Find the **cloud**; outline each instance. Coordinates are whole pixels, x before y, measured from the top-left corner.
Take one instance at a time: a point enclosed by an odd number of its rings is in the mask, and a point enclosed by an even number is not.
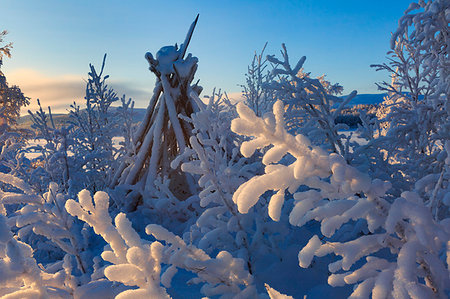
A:
[[[19,86],[25,95],[31,98],[30,105],[22,109],[21,114],[27,114],[28,109],[34,112],[38,110],[37,99],[39,99],[42,106],[46,111],[49,105],[54,113],[67,113],[67,110],[74,101],[83,108],[87,75],[67,74],[55,76],[46,75],[35,69],[16,69],[5,74],[10,85],[15,85]],[[152,89],[155,82],[135,82],[123,80],[108,79],[107,82],[109,86],[115,90],[120,98],[124,93],[127,99],[132,98],[135,102],[135,107],[140,108],[146,108],[149,100],[152,95]],[[227,93],[230,100],[235,103],[243,100],[241,92]],[[120,105],[119,102],[114,105]],[[204,92],[203,95],[208,94]]]
[[[135,101],[135,107],[140,108],[146,108],[153,93],[154,82],[144,84],[147,86],[142,88],[139,84],[132,82],[128,81],[118,80],[111,79],[108,85],[114,89],[119,97],[122,97],[122,95],[126,95],[126,99],[132,98],[133,101]],[[147,87],[150,86],[151,88]]]
[[[60,76],[48,76],[43,74],[38,71],[31,69],[17,69],[6,74],[9,85],[15,85],[19,86],[25,95],[31,98],[29,106],[22,110],[22,114],[25,114],[28,109],[34,111],[38,109],[37,101],[35,100],[39,99],[43,108],[50,106],[55,113],[59,113],[64,112],[74,100],[80,101],[84,96],[85,85],[82,76],[77,75],[67,74]]]
[[[49,105],[52,109],[53,113],[66,113],[72,103],[76,101],[78,105],[83,106],[85,93],[87,75],[66,74],[58,76],[49,76],[33,69],[19,69],[8,72],[6,75],[9,85],[16,85],[20,87],[24,95],[31,98],[30,105],[22,109],[21,113],[26,114],[28,110],[34,111],[38,110],[37,99],[39,99],[42,106],[45,110]],[[146,107],[148,99],[151,97],[152,89],[148,90],[130,82],[110,79],[108,85],[114,89],[120,97],[123,93],[128,98],[132,98],[135,102],[135,107]]]

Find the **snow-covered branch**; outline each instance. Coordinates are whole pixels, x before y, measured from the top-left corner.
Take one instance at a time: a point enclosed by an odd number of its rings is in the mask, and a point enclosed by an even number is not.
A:
[[[245,268],[245,262],[241,259],[234,258],[226,251],[220,251],[216,258],[211,258],[202,250],[192,245],[188,245],[180,238],[159,225],[148,225],[145,230],[147,234],[154,236],[157,241],[152,242],[141,239],[123,213],[119,213],[115,218],[113,226],[112,220],[108,213],[108,206],[109,196],[104,192],[97,192],[92,199],[88,190],[82,190],[78,196],[78,202],[69,199],[66,204],[66,209],[71,215],[76,216],[90,225],[96,233],[102,236],[109,245],[101,255],[104,260],[113,264],[104,269],[105,276],[112,281],[117,281],[129,286],[138,287],[120,293],[117,298],[131,298],[136,295],[157,298],[169,298],[165,288],[170,287],[172,278],[180,267],[197,275],[190,282],[206,284],[202,287],[202,292],[207,296],[211,296],[223,294],[246,294],[251,296],[257,291],[252,284],[252,277]],[[167,265],[165,271],[161,274],[163,265]]]
[[[450,253],[446,247],[450,237],[447,221],[436,222],[418,194],[414,192],[405,192],[392,205],[383,198],[391,183],[372,179],[346,163],[343,157],[335,153],[327,153],[315,146],[303,135],[290,135],[284,127],[283,106],[282,102],[275,102],[273,114],[268,114],[263,118],[257,117],[252,110],[242,104],[238,104],[237,110],[240,117],[232,121],[232,131],[254,138],[242,144],[241,151],[248,158],[258,149],[271,146],[261,159],[265,165],[265,174],[254,177],[239,187],[232,198],[241,213],[247,213],[256,203],[262,194],[269,190],[275,190],[269,204],[269,214],[272,219],[279,220],[286,190],[294,196],[295,204],[289,216],[290,224],[301,226],[312,220],[320,222],[322,236],[331,239],[344,224],[362,219],[366,222],[369,233],[349,241],[340,242],[322,241],[316,236],[299,252],[300,267],[308,267],[314,256],[322,256],[332,253],[343,258],[329,265],[329,270],[333,273],[328,280],[331,285],[358,284],[352,295],[366,297],[371,293],[377,296],[383,290],[384,294],[401,294],[420,297],[424,295],[440,297],[444,295],[449,283],[445,262],[440,259],[442,250],[447,250],[447,257]],[[288,154],[295,158],[294,162],[287,164],[279,161]],[[391,253],[380,257],[383,248],[389,249]],[[367,261],[361,266],[354,264],[365,257]]]

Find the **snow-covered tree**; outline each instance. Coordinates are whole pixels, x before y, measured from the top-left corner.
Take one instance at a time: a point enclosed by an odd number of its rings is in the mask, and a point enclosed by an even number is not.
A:
[[[274,95],[274,91],[267,88],[265,85],[274,79],[274,74],[270,71],[273,66],[264,56],[264,52],[267,44],[266,42],[260,54],[255,53],[251,63],[248,67],[247,72],[245,75],[246,79],[246,84],[240,86],[243,88],[242,93],[245,102],[258,116],[262,116],[266,112],[270,110],[275,100]]]
[[[28,147],[28,151],[39,155],[31,162],[38,167],[27,174],[22,173],[22,177],[29,176],[29,182],[41,190],[45,190],[50,182],[55,182],[74,195],[83,188],[88,188],[92,190],[104,189],[109,181],[116,164],[119,150],[113,147],[113,137],[121,134],[119,127],[126,128],[133,125],[127,123],[131,119],[126,116],[127,110],[118,115],[117,111],[111,111],[111,105],[119,99],[114,91],[106,82],[109,76],[103,74],[105,65],[106,56],[105,54],[100,72],[98,73],[93,65],[90,65],[89,77],[86,85],[85,108],[81,107],[74,102],[69,111],[69,122],[60,126],[56,126],[53,117],[50,106],[47,113],[43,110],[38,99],[39,110],[35,112],[28,111],[33,121],[32,127],[36,132],[35,138],[38,142],[33,147]],[[124,100],[124,105],[128,104]]]
[[[107,85],[106,80],[110,77],[103,74],[106,60],[106,54],[105,54],[99,74],[93,65],[90,65],[89,77],[86,85],[85,108],[83,109],[75,103],[71,107],[69,114],[69,121],[73,126],[70,133],[72,141],[68,148],[74,155],[73,166],[77,172],[82,172],[85,177],[82,181],[85,185],[77,190],[88,187],[91,190],[102,190],[107,186],[114,162],[114,149],[112,139],[116,133],[116,124],[114,119],[111,114],[111,105],[119,99],[114,90]]]
[[[443,198],[436,202],[434,194],[442,194],[448,192],[448,179],[445,175],[445,160],[447,153],[444,147],[450,138],[450,109],[449,105],[450,85],[449,73],[450,63],[448,52],[450,43],[448,21],[450,6],[448,1],[435,1],[429,0],[410,4],[404,15],[399,21],[399,26],[391,39],[391,48],[389,62],[373,66],[380,70],[385,70],[390,72],[392,79],[391,83],[384,82],[377,84],[380,90],[388,91],[388,95],[385,99],[378,114],[382,129],[379,136],[370,141],[364,150],[376,148],[383,153],[382,157],[388,164],[391,173],[401,173],[394,178],[402,180],[402,184],[393,181],[394,186],[400,186],[410,188],[415,186],[418,192],[427,198],[428,205],[438,205],[433,208],[436,216],[441,213],[441,218],[448,214],[448,209],[442,203]],[[436,211],[442,209],[440,213]]]
[[[351,100],[356,94],[355,90],[343,100],[336,96],[343,88],[337,84],[329,84],[329,82],[319,78],[317,79],[310,78],[309,73],[300,72],[307,57],[302,57],[293,68],[291,65],[285,44],[282,44],[282,60],[275,58],[275,56],[267,56],[268,61],[276,65],[272,71],[273,80],[266,84],[265,88],[274,90],[276,98],[282,100],[286,107],[286,118],[289,131],[295,133],[301,133],[306,135],[316,144],[328,145],[331,150],[342,155],[347,158],[347,153],[349,152],[348,143],[343,142],[344,136],[338,132],[346,128],[343,124],[335,124],[335,120],[341,111]]]
[[[447,101],[450,93],[450,67],[449,52],[450,36],[448,23],[449,17],[450,3],[446,0],[422,0],[417,2],[412,2],[399,21],[399,26],[397,30],[393,35],[391,39],[391,48],[394,49],[396,41],[408,44],[415,48],[416,52],[415,55],[423,55],[423,61],[421,67],[427,72],[432,72],[437,70],[439,74],[439,78],[435,88],[434,97],[444,96]]]
[[[3,58],[3,56],[10,57],[11,57],[11,52],[12,44],[11,42],[6,44],[4,41],[4,39],[8,32],[5,30],[4,30],[0,32],[0,65]]]
[[[261,195],[270,189],[276,192],[270,200],[268,214],[274,221],[279,219],[285,199],[285,190],[294,195],[295,203],[288,219],[292,225],[301,226],[312,220],[321,222],[321,237],[314,236],[299,253],[299,263],[301,267],[309,267],[314,256],[324,256],[330,253],[342,257],[329,265],[330,276],[328,281],[331,286],[341,286],[347,284],[356,284],[352,297],[365,298],[371,294],[376,298],[407,298],[444,297],[450,284],[448,270],[450,233],[447,219],[441,221],[433,219],[430,209],[426,207],[421,197],[415,192],[406,191],[391,204],[384,197],[391,184],[377,179],[373,180],[366,174],[347,164],[343,157],[335,153],[328,153],[313,145],[308,138],[300,134],[293,136],[286,132],[284,118],[284,105],[278,101],[274,106],[274,113],[261,118],[257,117],[252,110],[240,103],[237,108],[240,117],[232,121],[232,131],[254,138],[242,144],[241,153],[248,158],[258,149],[271,146],[261,159],[265,165],[265,174],[254,177],[240,186],[233,196],[233,200],[241,213],[247,213],[259,200]],[[339,230],[347,223],[351,223],[360,219],[366,223],[369,234],[343,236]],[[279,162],[285,155],[291,155],[296,159],[287,165]]]
[[[3,63],[3,56],[11,57],[11,53],[12,43],[2,45],[4,38],[8,31],[1,31],[0,34],[0,108],[2,111],[2,117],[0,120],[0,125],[3,125],[5,123],[11,124],[15,124],[16,120],[20,115],[20,108],[29,104],[29,98],[24,96],[22,92],[18,86],[9,86],[6,79],[5,75],[1,72],[1,67]]]
[[[117,109],[115,117],[117,117],[122,125],[119,126],[120,137],[124,137],[119,143],[120,146],[115,156],[118,165],[122,164],[122,160],[129,159],[133,156],[137,154],[135,138],[134,134],[136,129],[136,125],[134,122],[134,102],[131,98],[127,100],[125,96],[122,96],[121,101],[121,106],[117,107]]]
[[[441,130],[442,122],[446,123],[447,114],[444,108],[432,102],[435,92],[438,75],[437,70],[424,68],[425,55],[419,51],[406,38],[395,43],[395,48],[390,53],[390,64],[375,65],[378,70],[386,70],[390,72],[392,77],[392,82],[378,84],[379,89],[389,92],[380,109],[383,113],[377,115],[383,126],[382,136],[372,142],[373,146],[377,146],[386,151],[387,155],[386,159],[392,164],[397,164],[401,167],[410,166],[409,169],[403,169],[404,174],[411,180],[422,175],[438,171],[442,166],[442,160],[438,161],[437,157],[443,149],[443,136],[439,136]]]
[[[33,123],[31,127],[35,130],[36,134],[34,138],[38,141],[35,145],[26,147],[26,152],[30,153],[37,154],[37,157],[31,159],[31,164],[35,166],[29,166],[19,167],[19,171],[12,173],[26,180],[29,184],[33,186],[37,192],[44,193],[50,183],[54,182],[66,190],[68,190],[70,186],[71,172],[73,172],[71,158],[68,151],[69,143],[71,143],[70,132],[70,127],[66,126],[56,127],[50,106],[47,113],[44,111],[38,98],[39,111],[34,112],[28,111]]]
[[[220,93],[213,92],[207,105],[202,104],[198,98],[193,95],[201,108],[199,112],[193,113],[187,121],[193,124],[193,135],[190,139],[191,148],[187,149],[172,163],[172,167],[177,167],[180,160],[182,170],[193,175],[197,178],[200,189],[198,196],[200,207],[200,214],[194,223],[183,237],[186,242],[192,242],[209,254],[215,252],[219,249],[226,250],[235,256],[246,260],[249,272],[253,273],[253,264],[257,256],[269,253],[277,255],[275,244],[288,234],[289,230],[281,225],[268,225],[265,210],[267,206],[263,204],[255,212],[245,215],[238,213],[236,205],[232,202],[232,196],[239,185],[253,176],[261,170],[261,164],[243,157],[239,152],[238,145],[242,142],[237,135],[230,131],[231,120],[236,114],[234,106]]]

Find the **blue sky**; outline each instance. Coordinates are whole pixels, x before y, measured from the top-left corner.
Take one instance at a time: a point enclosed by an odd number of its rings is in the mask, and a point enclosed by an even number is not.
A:
[[[346,94],[355,89],[360,93],[377,93],[375,82],[388,79],[386,73],[375,72],[369,65],[384,62],[389,46],[390,34],[397,28],[397,22],[411,1],[407,0],[349,1],[314,0],[292,1],[146,1],[87,0],[67,1],[0,0],[1,17],[0,28],[10,32],[6,40],[14,43],[12,58],[5,61],[2,69],[11,83],[19,85],[25,93],[34,100],[39,97],[44,106],[51,105],[58,111],[63,111],[72,100],[82,101],[89,62],[99,66],[104,53],[108,53],[106,71],[110,76],[110,85],[120,93],[124,93],[136,100],[136,106],[145,107],[153,89],[154,77],[149,71],[143,54],[148,51],[154,53],[163,46],[182,42],[190,24],[199,12],[200,18],[188,51],[199,58],[199,69],[196,76],[208,94],[216,86],[237,97],[241,89],[238,85],[245,82],[244,75],[255,51],[260,51],[268,41],[267,54],[278,54],[282,42],[286,43],[292,61],[306,55],[305,70],[316,76],[326,74],[330,82],[340,82]]]

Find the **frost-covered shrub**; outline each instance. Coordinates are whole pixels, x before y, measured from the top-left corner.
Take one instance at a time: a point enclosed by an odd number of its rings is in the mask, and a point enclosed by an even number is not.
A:
[[[83,108],[74,103],[71,107],[68,123],[59,127],[55,125],[50,107],[47,115],[42,108],[38,99],[39,110],[34,113],[29,110],[33,123],[32,128],[36,129],[35,145],[27,147],[27,152],[37,156],[31,160],[31,166],[27,175],[23,171],[20,175],[41,192],[45,190],[50,182],[56,182],[72,195],[84,188],[92,190],[104,189],[109,182],[111,174],[116,165],[116,159],[125,151],[129,151],[129,141],[127,148],[117,149],[113,146],[113,136],[122,135],[127,138],[132,134],[132,122],[128,123],[131,119],[130,104],[131,100],[125,102],[125,95],[122,99],[123,106],[115,113],[110,109],[112,104],[119,99],[114,91],[107,84],[108,75],[103,75],[105,64],[106,54],[99,74],[94,66],[90,65],[89,77],[86,86],[85,107]],[[118,130],[119,125],[124,131]]]
[[[51,183],[47,192],[41,196],[26,183],[22,180],[9,174],[4,174],[0,173],[0,181],[5,184],[12,187],[16,190],[11,192],[0,190],[0,203],[4,206],[14,206],[18,209],[8,214],[8,221],[17,228],[17,236],[22,240],[34,245],[35,252],[49,255],[43,258],[45,262],[55,262],[65,254],[69,254],[75,258],[80,275],[88,272],[91,265],[89,261],[91,257],[87,249],[87,232],[82,230],[82,226],[74,221],[75,219],[66,212],[64,205],[67,199],[67,195],[59,192],[57,183]]]
[[[368,297],[371,293],[376,299],[391,296],[399,298],[414,297],[443,297],[449,285],[448,264],[441,258],[446,255],[448,261],[450,254],[447,244],[450,240],[450,235],[448,219],[441,221],[434,220],[429,209],[425,206],[421,197],[415,192],[405,192],[391,204],[383,198],[392,184],[377,179],[373,180],[367,175],[348,165],[343,157],[335,153],[328,153],[316,146],[312,145],[308,138],[302,135],[290,135],[284,127],[284,105],[278,101],[274,106],[274,114],[266,114],[264,118],[257,117],[252,110],[242,104],[238,104],[237,109],[240,117],[232,121],[232,130],[237,133],[254,138],[242,144],[241,151],[244,156],[249,157],[258,149],[268,146],[273,146],[263,155],[262,162],[266,165],[265,174],[254,177],[240,186],[233,196],[233,200],[241,213],[247,213],[258,201],[261,195],[269,190],[276,191],[269,203],[269,216],[274,220],[278,220],[285,200],[285,190],[294,195],[295,203],[288,219],[292,225],[301,226],[312,220],[320,222],[323,241],[315,235],[299,253],[299,262],[301,267],[309,267],[314,256],[323,256],[332,253],[343,258],[329,265],[330,276],[328,282],[333,286],[356,284],[352,297]],[[358,236],[350,236],[350,240],[332,240],[333,236],[339,235],[339,230],[345,224],[361,219],[366,222],[369,233]],[[294,162],[286,165],[279,162],[286,154],[295,157]]]
[[[6,124],[0,125],[0,172],[5,173],[19,174],[24,172],[28,163],[24,158],[23,148],[25,147],[26,136],[22,136],[26,132],[22,132],[15,130],[11,129],[11,127],[5,123]],[[0,119],[3,112],[0,109]]]
[[[72,140],[70,137],[70,127],[63,126],[60,128],[56,127],[50,107],[48,107],[48,114],[43,110],[39,100],[37,100],[40,109],[34,113],[29,110],[28,112],[33,122],[32,127],[36,132],[34,139],[36,144],[26,147],[26,152],[38,156],[31,159],[29,168],[23,170],[18,176],[24,179],[40,193],[44,193],[50,182],[54,182],[61,186],[66,190],[69,189],[71,174],[74,172],[72,160],[74,158],[69,157],[68,147]]]
[[[425,73],[430,72],[438,72],[437,82],[428,82],[436,86],[433,96],[437,102],[439,98],[442,100],[448,100],[450,92],[450,61],[448,53],[450,40],[449,33],[449,19],[450,3],[446,0],[422,0],[417,2],[412,2],[399,21],[399,26],[391,38],[391,48],[394,49],[397,42],[407,44],[415,49],[415,56],[422,57],[421,66]]]
[[[100,72],[98,73],[93,65],[90,65],[89,77],[86,86],[85,109],[81,109],[76,103],[72,104],[69,112],[70,122],[73,126],[70,136],[73,140],[68,149],[73,153],[73,162],[76,173],[83,173],[84,178],[81,181],[84,185],[79,184],[78,190],[85,188],[95,191],[104,189],[107,185],[110,179],[111,169],[114,164],[114,158],[115,150],[113,146],[112,138],[117,134],[117,123],[116,118],[112,117],[110,108],[113,103],[120,100],[114,90],[107,85],[106,81],[110,76],[102,74],[105,66],[106,54],[105,54]],[[75,180],[78,178],[71,178]]]
[[[418,193],[425,199],[425,203],[430,209],[435,220],[449,218],[450,216],[449,212],[450,208],[450,141],[446,141],[445,146],[446,159],[445,159],[443,168],[441,172],[427,175],[415,182],[414,189]]]
[[[158,177],[154,182],[152,196],[147,197],[143,203],[137,207],[136,211],[128,212],[128,215],[135,220],[135,216],[141,218],[139,221],[142,226],[144,221],[148,221],[163,226],[172,232],[181,235],[185,232],[187,228],[195,222],[199,214],[200,207],[198,197],[194,195],[186,198],[182,197],[184,194],[177,194],[173,192],[171,179],[167,177]],[[120,196],[124,196],[120,189],[114,191],[114,201],[116,205],[122,208],[121,211],[129,211],[129,206],[119,206],[125,202]],[[195,182],[191,177],[188,188],[195,190]]]
[[[265,85],[272,81],[275,76],[271,71],[272,64],[264,57],[264,53],[267,43],[266,43],[260,54],[255,53],[251,63],[248,67],[245,75],[246,79],[246,85],[241,85],[242,89],[242,94],[245,104],[253,110],[258,116],[262,116],[266,112],[270,110],[275,100],[274,91],[267,88]]]
[[[450,138],[450,109],[449,104],[450,84],[448,48],[449,43],[448,30],[448,18],[450,7],[449,1],[431,0],[410,4],[404,15],[399,21],[399,27],[392,37],[388,63],[373,66],[380,70],[387,70],[391,75],[392,81],[378,84],[379,89],[389,92],[377,115],[381,123],[379,135],[369,141],[368,145],[363,147],[360,151],[374,150],[382,153],[377,160],[379,169],[386,168],[390,174],[395,174],[390,177],[397,195],[403,190],[415,188],[419,193],[426,197],[423,199],[429,203],[436,200],[432,193],[447,193],[448,180],[445,175],[445,161],[447,153],[444,147]],[[448,209],[444,208],[440,218],[448,216]],[[429,192],[430,189],[435,189],[435,192]]]
[[[64,270],[56,272],[46,271],[40,267],[38,265],[33,257],[33,249],[27,244],[17,240],[7,224],[7,218],[0,213],[0,296],[6,299],[21,298],[70,298],[70,289],[65,284],[66,276]]]
[[[14,143],[15,138],[11,138],[7,132],[2,132],[1,138],[6,142],[2,144],[1,160],[8,168],[0,170],[0,297],[5,298],[69,298],[73,290],[71,282],[73,279],[69,264],[58,260],[53,260],[54,264],[48,264],[45,268],[37,263],[34,257],[37,249],[46,254],[54,250],[59,244],[61,249],[76,255],[78,254],[76,244],[67,240],[71,236],[69,231],[64,232],[67,226],[63,227],[63,223],[68,224],[64,215],[65,210],[51,209],[52,205],[51,201],[61,201],[61,197],[53,193],[57,187],[51,186],[49,191],[44,198],[37,195],[34,189],[16,176],[24,167],[18,159],[23,159],[23,153],[17,152],[18,146],[23,144]],[[23,242],[24,239],[37,241],[35,248]],[[7,155],[11,153],[16,153],[17,165]],[[51,240],[54,244],[48,243],[44,240]]]
[[[222,94],[213,92],[207,105],[203,105],[197,97],[201,111],[192,114],[190,118],[186,118],[194,127],[190,142],[192,148],[188,149],[172,163],[172,167],[177,167],[180,160],[182,170],[196,176],[200,190],[197,197],[200,205],[200,213],[195,222],[183,236],[185,242],[191,242],[209,254],[222,250],[226,250],[235,256],[246,260],[249,272],[253,272],[253,263],[258,255],[269,252],[273,254],[277,245],[275,245],[278,236],[278,241],[288,233],[289,229],[280,225],[271,225],[267,223],[267,217],[264,211],[268,207],[263,204],[253,213],[245,215],[238,213],[236,205],[232,202],[232,196],[239,185],[253,176],[261,169],[261,164],[243,157],[239,152],[238,144],[242,142],[238,136],[230,131],[231,120],[236,114],[235,109]]]
[[[146,227],[146,233],[152,236],[157,240],[153,242],[141,239],[132,227],[130,222],[122,212],[115,217],[114,226],[108,212],[109,198],[105,192],[96,192],[93,200],[88,190],[82,190],[78,196],[79,201],[68,200],[66,204],[67,211],[92,226],[95,232],[103,237],[108,244],[102,254],[103,259],[112,264],[104,268],[104,274],[110,281],[117,281],[134,288],[121,293],[115,298],[132,298],[136,296],[152,298],[169,298],[165,288],[171,287],[171,281],[178,268],[193,272],[197,276],[191,279],[192,283],[203,283],[202,292],[205,296],[240,294],[242,298],[256,296],[256,290],[252,284],[253,278],[245,268],[245,263],[242,259],[234,258],[226,251],[219,252],[216,258],[211,258],[202,250],[192,245],[187,245],[182,239],[158,225],[153,224]]]
[[[117,107],[117,112],[116,110],[115,116],[120,122],[121,124],[118,129],[123,140],[119,142],[120,147],[117,149],[117,153],[115,154],[115,158],[117,162],[115,166],[117,166],[124,162],[131,163],[133,162],[124,160],[130,160],[130,157],[136,155],[137,151],[134,133],[135,133],[136,129],[136,125],[134,119],[134,102],[131,98],[126,100],[125,96],[122,96],[121,101],[121,106]],[[114,176],[110,176],[110,180],[112,180]],[[113,173],[114,171],[117,169],[113,169]]]
[[[293,68],[290,64],[289,57],[285,46],[283,43],[282,60],[275,58],[275,56],[267,56],[268,61],[276,65],[272,71],[273,77],[272,81],[264,85],[266,89],[273,90],[276,98],[282,101],[286,106],[286,119],[288,126],[288,130],[293,133],[301,133],[310,138],[316,144],[328,145],[331,150],[342,155],[347,158],[347,153],[349,152],[348,145],[343,142],[344,136],[337,131],[349,128],[343,124],[336,124],[336,118],[344,107],[356,94],[355,90],[343,100],[335,95],[342,91],[342,87],[337,84],[333,85],[321,78],[314,79],[310,78],[309,74],[301,71],[307,57],[302,57]]]
[[[388,94],[381,106],[377,116],[381,124],[381,133],[378,137],[371,141],[369,146],[378,148],[386,153],[385,158],[393,167],[402,172],[406,179],[414,183],[414,180],[424,175],[440,171],[443,160],[437,158],[442,151],[446,136],[441,135],[442,126],[447,122],[447,113],[444,106],[436,104],[433,95],[435,93],[438,74],[435,70],[431,71],[424,68],[424,55],[411,46],[406,39],[401,42],[397,42],[391,54],[390,63],[376,66],[379,70],[387,70],[391,73],[393,78],[391,83],[378,84],[380,90],[388,91]]]

